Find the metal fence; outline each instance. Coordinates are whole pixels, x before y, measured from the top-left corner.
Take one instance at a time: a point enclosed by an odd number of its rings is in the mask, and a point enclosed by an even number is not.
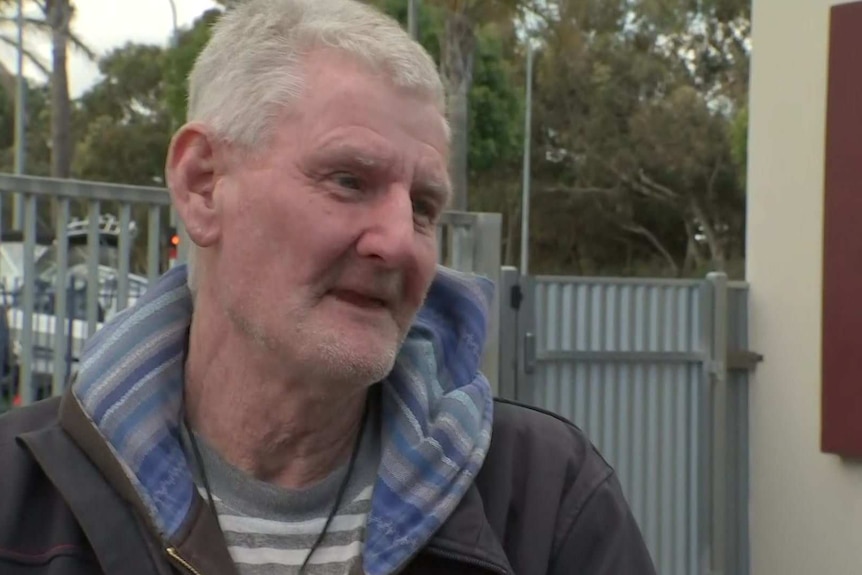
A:
[[[669,575],[746,574],[748,570],[747,495],[748,491],[747,372],[754,357],[747,352],[747,287],[716,274],[702,281],[563,277],[521,278],[515,269],[503,272],[503,292],[508,295],[508,311],[504,308],[502,322],[503,344],[502,354],[511,358],[500,377],[502,393],[558,413],[580,426],[616,470],[660,573]]]
[[[111,274],[115,278],[116,292],[114,312],[125,309],[133,295],[132,250],[146,253],[145,275],[150,280],[161,274],[163,259],[160,239],[164,233],[163,224],[169,203],[169,196],[163,188],[134,186],[0,174],[0,192],[5,202],[17,193],[23,206],[23,254],[21,286],[16,290],[14,305],[7,310],[13,341],[17,341],[19,372],[18,393],[23,404],[30,403],[43,393],[45,364],[50,363],[50,387],[52,395],[62,393],[69,371],[83,340],[95,333],[107,313],[99,301]],[[35,256],[38,214],[52,213],[55,257],[50,274],[50,286],[38,285]],[[103,209],[118,214],[116,261],[114,268],[102,265],[105,248],[99,229]],[[70,266],[69,228],[74,212],[85,218],[87,223],[85,253],[79,266]],[[84,282],[84,303],[69,300],[69,286],[74,284],[75,278]],[[51,291],[51,313],[41,313],[36,302],[40,292]],[[132,222],[133,207],[138,215],[147,219],[145,233],[133,237],[132,230],[141,228],[141,222]],[[83,314],[70,314],[70,303],[83,307]],[[71,329],[58,329],[71,318]],[[38,345],[47,338],[52,342],[47,346]],[[2,222],[3,229],[9,229],[10,222]]]
[[[18,352],[18,391],[22,405],[42,396],[61,393],[85,340],[99,329],[103,321],[134,302],[167,265],[165,254],[170,200],[165,188],[9,175],[0,173],[0,204],[11,204],[13,195],[18,194],[23,210],[20,225],[23,239],[21,280],[0,286],[0,304],[6,312],[12,339]],[[459,270],[484,275],[497,283],[500,271],[501,218],[499,214],[448,212],[442,217],[439,230],[441,239],[440,262]],[[43,229],[37,229],[37,216],[52,213],[54,242],[48,249],[54,260],[49,263],[47,272],[36,266],[37,231],[42,235]],[[494,383],[499,372],[498,333],[495,303],[483,368]],[[71,265],[70,224],[75,213],[86,226],[86,240],[78,249],[78,265]],[[115,215],[117,220],[115,256],[108,259],[100,228],[106,214]],[[178,224],[181,241],[177,261],[184,261],[188,241]],[[0,219],[0,233],[10,229],[11,222]]]
[[[57,304],[58,298],[55,283],[36,280],[32,286],[34,305],[30,318],[32,347],[29,362],[33,399],[40,399],[55,393],[53,388],[55,349],[63,352],[63,366],[62,380],[67,381],[77,362],[84,344],[89,335],[87,319],[87,279],[70,273],[65,290],[65,314],[58,313]],[[6,326],[16,346],[14,355],[21,358],[23,349],[20,343],[25,319],[23,297],[25,282],[20,279],[0,282],[0,310],[5,310]],[[108,317],[123,307],[120,302],[117,276],[101,277],[97,297],[97,328]],[[142,294],[147,285],[131,281],[125,304],[133,304]],[[11,387],[10,382],[4,382],[2,392],[3,397],[10,395]],[[65,343],[65,350],[61,348],[60,336]]]

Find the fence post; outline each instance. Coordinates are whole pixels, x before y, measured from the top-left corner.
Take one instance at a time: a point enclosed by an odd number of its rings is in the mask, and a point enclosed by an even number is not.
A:
[[[66,329],[65,365],[64,388],[70,380],[72,371],[72,366],[74,359],[74,352],[73,348],[74,340],[74,328],[75,322],[76,298],[77,291],[76,286],[76,279],[72,276],[70,286],[67,292],[67,297],[69,305],[67,315],[63,320],[65,323],[64,329]]]
[[[519,306],[517,314],[518,328],[518,366],[516,392],[518,401],[532,403],[536,401],[535,379],[536,367],[536,325],[548,319],[544,317],[537,317],[536,294],[536,281],[534,277],[521,275],[519,287]]]
[[[500,349],[500,306],[501,296],[500,289],[502,218],[500,214],[492,213],[477,213],[475,223],[476,236],[473,245],[473,272],[491,280],[494,284],[495,292],[489,313],[488,329],[482,365],[482,370],[491,385],[492,392],[497,396],[500,392],[501,354]]]
[[[100,238],[99,223],[101,208],[99,200],[90,199],[88,207],[88,226],[87,241],[88,251],[86,268],[87,272],[87,297],[86,301],[87,337],[92,337],[98,329],[99,320],[98,315],[100,288],[100,269],[99,269],[102,250]]]
[[[33,194],[25,194],[23,199],[24,205],[24,235],[23,271],[24,281],[22,291],[22,303],[21,310],[22,316],[20,337],[21,347],[21,358],[19,389],[20,398],[23,405],[27,405],[33,402],[35,398],[35,391],[33,385],[33,367],[34,329],[33,320],[35,304],[35,259],[37,204],[37,197]]]
[[[65,385],[67,369],[65,364],[67,347],[71,345],[71,336],[67,337],[66,326],[66,318],[74,303],[70,301],[69,294],[68,259],[68,235],[67,231],[70,212],[70,207],[68,198],[61,198],[59,204],[56,226],[57,264],[54,289],[55,304],[53,364],[52,395],[61,395]]]
[[[517,268],[505,265],[501,270],[500,280],[498,289],[500,302],[500,320],[499,324],[500,344],[500,361],[499,396],[505,399],[516,400],[516,379],[518,367],[518,312],[521,297],[519,284],[520,274]]]
[[[477,260],[477,253],[481,248],[483,230],[479,226],[477,219],[473,224],[474,227],[459,225],[454,225],[448,226],[448,245],[450,246],[451,264],[452,268],[463,271],[476,271],[476,267],[481,264]]]
[[[728,320],[728,279],[726,273],[714,272],[706,276],[712,291],[712,339],[709,354],[710,394],[712,407],[711,478],[711,575],[727,575],[728,549],[727,541],[728,469],[728,388],[727,365]]]

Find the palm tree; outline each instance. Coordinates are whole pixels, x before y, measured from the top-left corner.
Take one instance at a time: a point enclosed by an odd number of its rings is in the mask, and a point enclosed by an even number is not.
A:
[[[72,156],[71,119],[71,106],[68,83],[67,53],[69,44],[92,60],[96,60],[96,55],[78,36],[71,32],[71,23],[74,17],[75,9],[72,0],[27,0],[25,4],[38,7],[38,15],[25,15],[24,22],[27,29],[51,40],[52,52],[50,67],[45,64],[38,56],[25,46],[24,51],[25,58],[50,79],[51,95],[51,176],[65,178],[70,176]],[[17,25],[16,0],[0,0],[0,23]],[[17,46],[17,40],[13,35],[0,32],[0,43]]]
[[[0,24],[2,24],[2,29],[0,29],[0,44],[8,46],[16,50],[18,49],[18,43],[16,31],[17,27],[17,0],[0,0]],[[30,47],[25,44],[23,48],[24,58],[38,70],[45,78],[49,78],[51,74],[50,68],[39,55],[32,51]],[[25,15],[25,27],[32,30],[40,27],[34,26],[33,18]],[[44,23],[40,21],[40,25]]]
[[[52,149],[52,161],[51,176],[67,178],[71,175],[72,153],[71,120],[71,105],[69,93],[67,61],[67,48],[71,44],[92,60],[96,59],[95,54],[79,39],[71,33],[71,23],[74,16],[75,8],[71,0],[34,0],[42,9],[45,21],[50,29],[52,45],[52,63],[51,102],[52,118],[51,127]]]

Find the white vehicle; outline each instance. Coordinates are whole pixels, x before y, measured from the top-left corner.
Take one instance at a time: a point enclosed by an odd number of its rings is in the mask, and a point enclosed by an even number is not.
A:
[[[55,311],[57,260],[57,242],[40,250],[35,264],[34,287],[33,340],[31,368],[39,397],[49,388],[54,369],[54,351],[57,332],[61,329],[68,342],[66,366],[67,374],[80,355],[81,349],[88,336],[87,307],[88,257],[91,251],[87,243],[88,220],[77,220],[68,226],[68,257],[66,301],[66,318],[58,319]],[[120,310],[119,293],[119,223],[114,216],[104,215],[99,220],[99,251],[97,313],[97,327]],[[7,320],[15,358],[20,358],[24,314],[22,308],[24,277],[8,274],[3,278],[5,287],[0,294],[0,305],[6,308]],[[128,274],[128,305],[133,305],[147,288],[147,279],[139,275]],[[16,248],[4,241],[4,254],[13,254]],[[133,222],[129,231],[133,239],[136,233],[136,227]]]

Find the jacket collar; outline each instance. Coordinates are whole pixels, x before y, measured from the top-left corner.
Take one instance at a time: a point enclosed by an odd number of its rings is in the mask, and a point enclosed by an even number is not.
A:
[[[189,564],[202,575],[237,575],[237,571],[229,553],[216,519],[197,493],[193,498],[190,510],[184,523],[175,535],[167,539],[158,536],[159,531],[128,475],[101,433],[93,424],[77,398],[68,390],[61,401],[59,419],[60,426],[86,454],[115,493],[129,505],[138,519],[142,521],[168,559],[187,569]],[[76,513],[83,525],[88,524],[90,530],[102,531],[101,536],[89,534],[91,540],[111,540],[111,526],[103,522],[82,520],[81,514]],[[57,457],[62,451],[42,442],[30,446],[34,449],[45,452],[45,461],[55,462],[61,459]],[[87,485],[101,485],[99,481],[86,481]],[[52,469],[43,465],[47,473],[51,476]],[[62,473],[62,469],[54,469],[52,474]],[[101,506],[99,516],[106,506]],[[79,480],[71,485],[81,484]],[[107,506],[111,512],[113,506]]]
[[[478,370],[485,335],[488,306],[492,296],[490,283],[441,267],[391,372],[382,385],[383,446],[379,475],[374,490],[363,557],[365,571],[371,575],[395,573],[430,541],[468,493],[486,455],[490,440],[493,405],[489,384]],[[192,308],[183,266],[166,274],[139,302],[103,327],[86,345],[78,376],[66,405],[75,413],[64,417],[70,433],[88,453],[96,452],[109,478],[129,500],[134,500],[161,541],[182,543],[199,531],[195,526],[202,521],[198,498],[178,437],[182,392],[182,368]]]
[[[185,568],[181,561],[187,562],[203,575],[237,575],[215,518],[200,497],[196,496],[188,521],[175,541],[161,541],[154,537],[155,529],[133,487],[103,437],[90,421],[75,397],[67,392],[60,402],[59,425],[19,436],[67,502],[92,545],[106,575],[150,575],[153,571],[150,554],[157,554],[157,561],[170,560]],[[488,572],[503,575],[514,575],[501,545],[487,521],[481,496],[475,486],[471,486],[459,504],[421,553],[485,568]],[[141,546],[136,537],[117,537],[117,533],[128,533],[138,521],[147,527],[142,534],[148,545]],[[174,549],[179,559],[169,557],[168,548]]]
[[[58,422],[16,436],[16,440],[26,448],[74,516],[75,527],[59,523],[52,527],[60,534],[79,529],[85,536],[99,563],[99,571],[109,575],[148,575],[174,573],[166,565],[171,558],[170,549],[184,561],[196,566],[195,570],[204,575],[238,575],[214,518],[198,496],[188,523],[176,542],[165,542],[156,537],[148,517],[125,473],[120,468],[108,445],[89,421],[74,396],[67,392],[63,397],[47,400],[59,405]]]
[[[476,486],[472,485],[456,509],[422,552],[467,564],[483,567],[488,571],[502,575],[515,575],[499,540],[488,522],[481,496]]]

